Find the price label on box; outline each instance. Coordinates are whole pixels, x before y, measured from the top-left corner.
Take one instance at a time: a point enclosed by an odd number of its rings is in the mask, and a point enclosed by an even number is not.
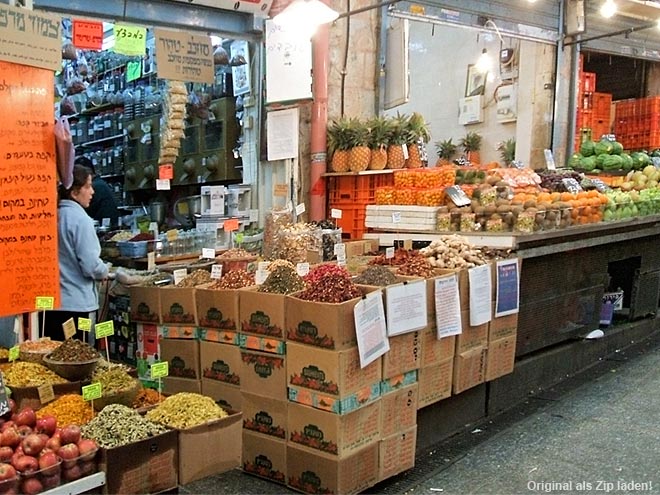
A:
[[[239,226],[238,218],[235,218],[226,220],[225,221],[223,225],[223,228],[225,232],[229,232],[238,230]]]
[[[257,270],[255,273],[255,284],[258,285],[262,285],[270,274],[270,271],[264,270]]]
[[[343,256],[345,260],[346,256],[346,247],[344,243],[336,243],[333,248],[333,252],[337,257],[342,256]]]
[[[101,398],[102,394],[102,386],[100,382],[96,382],[89,385],[82,387],[82,392],[83,400],[88,401],[97,399]]]
[[[37,296],[35,302],[35,308],[38,310],[52,310],[54,306],[54,297],[50,296]]]
[[[385,255],[386,259],[390,259],[394,257],[395,252],[395,248],[393,247],[387,247],[385,251]]]
[[[114,335],[114,323],[112,319],[108,321],[95,324],[95,335],[97,339],[108,337]]]
[[[257,266],[257,270],[263,271],[267,271],[270,265],[270,262],[268,261],[260,261]]]
[[[41,404],[45,404],[54,400],[55,396],[53,386],[52,384],[46,384],[38,387],[37,390],[39,398]]]
[[[181,269],[173,270],[174,285],[178,285],[187,275],[187,271],[186,267]]]
[[[222,276],[222,270],[223,266],[218,264],[215,264],[211,266],[211,278],[214,279],[220,279]]]
[[[156,269],[156,262],[155,255],[156,253],[152,251],[147,253],[147,269],[148,271],[152,271]]]
[[[170,190],[171,188],[169,179],[156,179],[156,190]]]
[[[401,222],[401,212],[397,211],[392,213],[392,222],[396,224]]]
[[[297,263],[296,268],[297,274],[302,277],[306,276],[309,272],[310,266],[308,262],[299,262],[301,263]]]
[[[78,328],[79,330],[88,332],[91,331],[91,319],[79,317],[78,320]]]
[[[164,164],[159,166],[159,179],[163,179],[172,180],[174,177],[173,169],[173,165],[171,164]]]
[[[167,361],[160,362],[151,364],[151,378],[154,379],[160,378],[168,376],[169,372],[169,366]]]
[[[299,216],[303,214],[306,211],[304,203],[299,203],[301,204],[296,205],[295,210],[297,216]]]

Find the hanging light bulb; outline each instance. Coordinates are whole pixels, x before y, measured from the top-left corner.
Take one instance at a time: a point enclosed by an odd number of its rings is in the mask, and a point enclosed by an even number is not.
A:
[[[617,10],[617,6],[614,0],[605,0],[605,1],[602,6],[601,5],[600,12],[601,16],[605,17],[606,18],[610,18],[615,14]]]
[[[482,52],[477,61],[475,67],[479,73],[485,73],[489,72],[492,67],[493,63],[492,57],[488,53],[486,48],[483,48]]]
[[[281,12],[272,19],[278,25],[288,27],[301,27],[306,24],[313,24],[316,26],[332,22],[337,19],[339,14],[319,0],[295,0],[290,4]]]

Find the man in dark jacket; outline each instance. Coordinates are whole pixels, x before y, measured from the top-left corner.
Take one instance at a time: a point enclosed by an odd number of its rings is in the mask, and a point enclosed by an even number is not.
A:
[[[110,226],[117,226],[119,217],[120,216],[114,194],[110,186],[98,175],[96,175],[92,161],[86,157],[82,156],[76,158],[75,163],[90,168],[93,174],[92,186],[95,191],[89,206],[86,210],[87,214],[92,218],[102,224],[104,218],[110,218]]]

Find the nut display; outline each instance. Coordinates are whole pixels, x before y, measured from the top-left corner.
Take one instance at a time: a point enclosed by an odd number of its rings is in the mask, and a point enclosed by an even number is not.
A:
[[[145,418],[151,421],[165,425],[172,428],[184,429],[203,424],[210,421],[225,417],[229,414],[217,404],[209,397],[193,393],[177,393],[167,398],[156,407],[147,412]]]
[[[38,363],[18,361],[10,364],[2,369],[6,385],[13,387],[34,387],[49,384],[58,384],[67,383],[67,380],[61,377],[44,366]]]
[[[167,427],[153,422],[142,416],[135,410],[121,404],[112,404],[107,406],[93,419],[81,428],[81,432],[84,437],[94,439],[100,447],[111,448],[139,441],[168,431]]]
[[[71,363],[89,361],[100,357],[99,353],[94,348],[88,344],[79,340],[73,339],[67,339],[51,353],[48,356],[51,360]]]

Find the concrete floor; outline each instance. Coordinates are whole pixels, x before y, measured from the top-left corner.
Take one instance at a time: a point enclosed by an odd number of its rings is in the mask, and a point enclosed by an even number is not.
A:
[[[367,493],[449,494],[520,494],[615,493],[660,494],[660,337],[656,335],[645,342],[613,355],[577,377],[572,378],[503,414],[485,421],[417,456],[416,467],[371,489]],[[248,475],[237,470],[181,487],[180,494],[265,494],[296,493],[284,487]]]

